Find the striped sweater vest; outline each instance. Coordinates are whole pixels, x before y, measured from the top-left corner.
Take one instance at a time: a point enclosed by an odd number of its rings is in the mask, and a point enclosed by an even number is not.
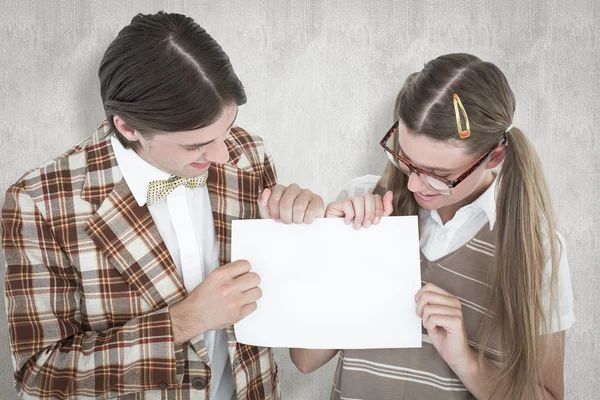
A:
[[[341,352],[334,378],[331,400],[436,399],[475,399],[444,361],[430,342],[426,330],[423,330],[423,348],[403,349],[385,349],[345,350]],[[489,307],[491,298],[494,272],[495,237],[487,223],[472,239],[460,248],[435,261],[429,261],[421,252],[421,271],[423,284],[430,282],[455,295],[460,298],[469,345],[477,351],[480,347],[479,336],[481,324]],[[498,337],[493,337],[489,343],[486,356],[495,361],[500,361],[501,354],[498,350]]]

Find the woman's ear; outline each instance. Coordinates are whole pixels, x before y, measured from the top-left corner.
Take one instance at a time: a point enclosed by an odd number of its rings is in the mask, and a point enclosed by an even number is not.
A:
[[[507,145],[503,144],[494,149],[491,154],[488,162],[486,165],[486,169],[492,169],[496,167],[503,162],[504,159],[506,154],[506,146]]]
[[[141,136],[139,132],[132,128],[122,119],[117,114],[113,118],[113,122],[116,128],[122,136],[130,142],[134,142],[139,141]]]

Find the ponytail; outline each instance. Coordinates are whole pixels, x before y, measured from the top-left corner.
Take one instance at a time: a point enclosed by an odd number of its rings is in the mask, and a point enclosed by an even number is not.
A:
[[[543,382],[541,355],[545,353],[546,340],[552,321],[552,313],[547,315],[544,303],[545,281],[546,249],[550,250],[552,269],[550,280],[550,310],[555,310],[557,288],[558,254],[554,215],[546,182],[538,155],[521,130],[512,127],[509,134],[504,162],[496,181],[499,188],[497,196],[495,290],[492,300],[493,315],[488,315],[484,329],[484,350],[493,332],[499,333],[501,347],[506,357],[497,378],[498,384],[492,398],[535,399],[539,397],[540,383]],[[480,357],[481,364],[486,351],[482,351]]]

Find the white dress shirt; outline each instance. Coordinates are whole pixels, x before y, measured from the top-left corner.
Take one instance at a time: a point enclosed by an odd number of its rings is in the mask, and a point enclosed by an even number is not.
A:
[[[496,186],[495,181],[481,196],[471,203],[459,209],[453,218],[444,225],[437,210],[420,209],[419,215],[421,226],[420,248],[426,258],[433,261],[457,250],[468,242],[489,222],[492,230],[496,220]],[[561,234],[557,232],[560,255],[558,277],[558,318],[552,318],[551,332],[556,332],[568,329],[572,326],[575,320],[573,309],[574,302],[565,241]],[[372,192],[381,177],[373,175],[368,175],[354,179],[348,183],[341,191],[337,199],[339,200]],[[544,298],[546,306],[546,315],[550,316],[549,297],[549,291],[547,286],[544,290]],[[552,266],[548,251],[548,261],[545,267],[546,282],[549,282]]]
[[[218,266],[219,260],[212,210],[207,187],[188,188],[182,185],[175,189],[163,200],[147,207],[189,293]],[[171,175],[155,167],[144,160],[132,149],[125,149],[119,141],[113,136],[111,140],[117,162],[126,182],[140,207],[145,205],[148,185],[151,181],[168,179]],[[228,351],[227,336],[224,330],[204,332],[204,338],[211,364],[211,388],[210,399],[229,400],[235,397],[235,389]]]

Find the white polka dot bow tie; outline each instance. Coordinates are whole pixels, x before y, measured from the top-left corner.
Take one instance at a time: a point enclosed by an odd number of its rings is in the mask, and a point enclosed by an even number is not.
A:
[[[166,180],[160,180],[152,181],[149,183],[147,195],[147,201],[148,205],[155,204],[163,199],[176,188],[181,185],[191,188],[202,187],[207,184],[208,171],[199,176],[194,178],[185,178],[173,176]]]

